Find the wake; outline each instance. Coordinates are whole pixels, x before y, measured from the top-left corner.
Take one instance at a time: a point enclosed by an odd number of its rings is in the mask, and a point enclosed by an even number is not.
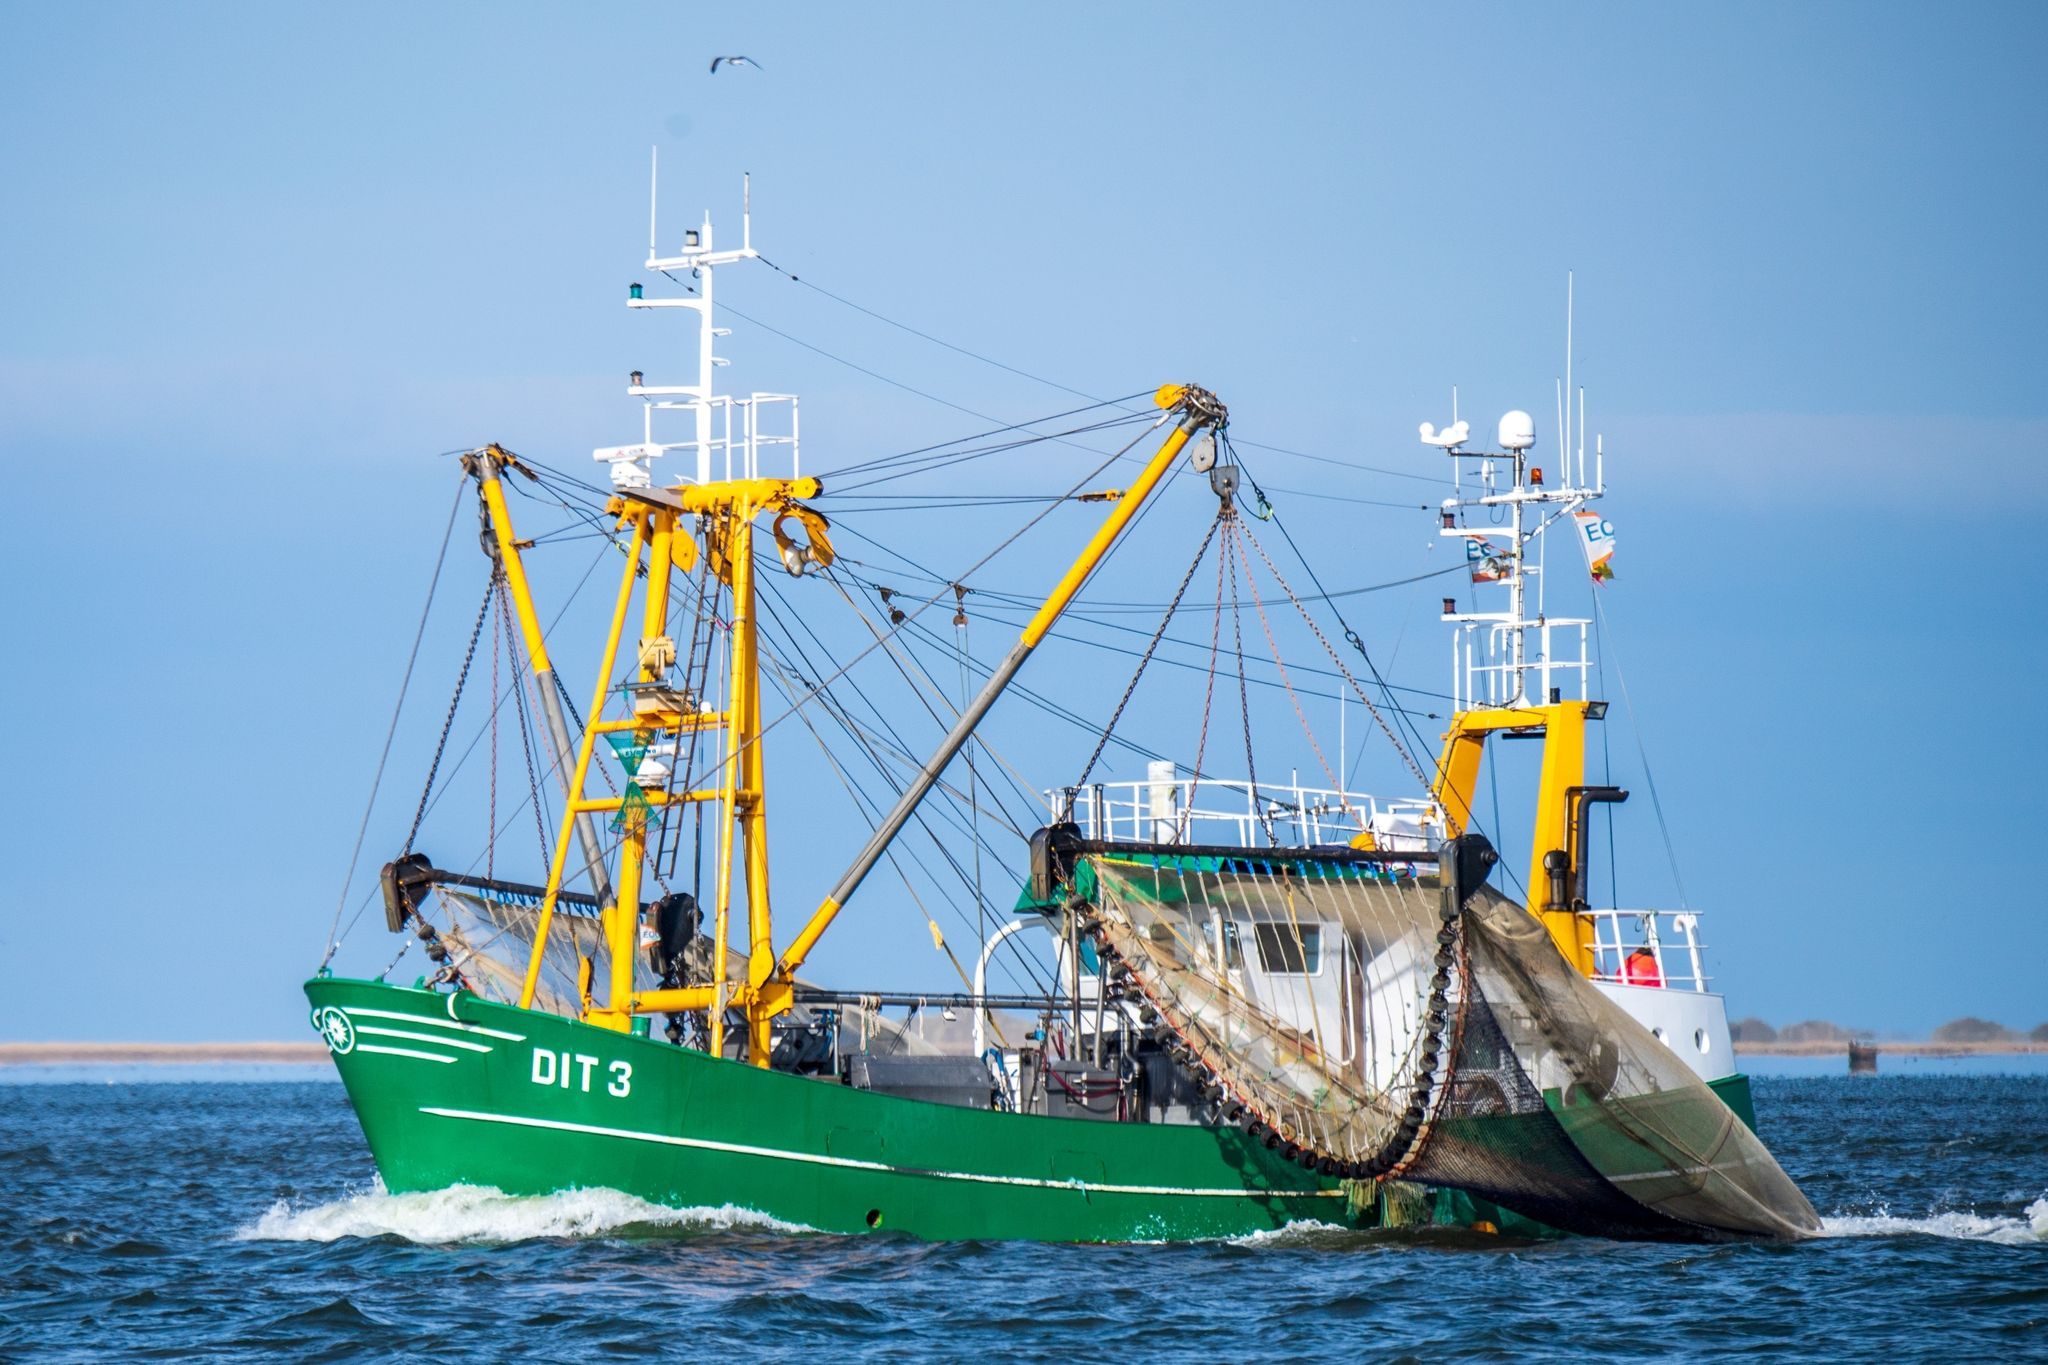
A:
[[[301,1207],[283,1199],[235,1234],[236,1240],[329,1243],[344,1240],[394,1237],[420,1245],[505,1244],[536,1240],[601,1238],[630,1232],[680,1234],[750,1231],[805,1234],[809,1229],[735,1206],[675,1208],[653,1204],[614,1189],[586,1188],[539,1196],[513,1196],[489,1186],[458,1185],[430,1192],[391,1194],[377,1180],[368,1191]],[[1927,1236],[2011,1246],[2048,1245],[2048,1195],[2015,1216],[1949,1211],[1914,1217],[1895,1216],[1881,1206],[1875,1213],[1822,1218],[1826,1237],[1888,1237]],[[1245,1247],[1333,1249],[1358,1243],[1359,1232],[1324,1223],[1304,1222],[1224,1240]]]
[[[1825,1217],[1821,1220],[1824,1238],[1925,1236],[2010,1246],[2048,1245],[2048,1195],[2032,1202],[2020,1215],[1986,1216],[1971,1212],[1945,1211],[1918,1217],[1893,1216],[1883,1205],[1873,1214]],[[1337,1250],[1372,1244],[1384,1245],[1389,1233],[1457,1234],[1463,1231],[1454,1227],[1421,1225],[1406,1228],[1366,1231],[1307,1221],[1227,1239],[1233,1245],[1250,1248],[1296,1248]]]
[[[801,1233],[809,1230],[731,1205],[715,1208],[674,1208],[657,1205],[613,1189],[579,1189],[538,1196],[513,1196],[489,1186],[458,1185],[430,1192],[390,1194],[378,1180],[369,1191],[299,1208],[281,1199],[254,1222],[236,1231],[236,1240],[314,1242],[395,1237],[423,1245],[514,1243],[533,1240],[595,1238],[626,1232],[704,1233],[743,1230]]]
[[[1874,1215],[1823,1218],[1823,1231],[1829,1237],[1890,1237],[1916,1235],[1987,1242],[2010,1246],[2048,1244],[2048,1196],[2033,1201],[2020,1216],[1988,1216],[1958,1211],[1942,1212],[1916,1218],[1896,1217],[1881,1207]]]

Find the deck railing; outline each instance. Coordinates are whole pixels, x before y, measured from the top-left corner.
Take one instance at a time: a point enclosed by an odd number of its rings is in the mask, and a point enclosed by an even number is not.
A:
[[[1232,779],[1194,779],[1178,776],[1052,789],[1045,794],[1055,820],[1078,824],[1085,838],[1153,843],[1223,844],[1249,848],[1344,845],[1370,830],[1381,848],[1434,849],[1442,828],[1435,808],[1428,800],[1379,798],[1366,794],[1288,784],[1253,783]]]
[[[1710,978],[1704,973],[1702,953],[1706,945],[1698,937],[1698,913],[1688,911],[1619,909],[1586,911],[1594,923],[1595,980],[1632,985],[1624,973],[1624,962],[1638,947],[1648,947],[1656,960],[1663,987],[1706,992]]]

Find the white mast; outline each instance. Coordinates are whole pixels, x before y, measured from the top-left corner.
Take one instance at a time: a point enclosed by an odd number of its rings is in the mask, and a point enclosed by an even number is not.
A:
[[[1545,561],[1543,539],[1551,525],[1605,492],[1574,477],[1569,448],[1561,452],[1554,477],[1532,462],[1536,424],[1526,411],[1514,410],[1502,417],[1497,430],[1499,450],[1469,451],[1470,429],[1462,420],[1441,432],[1425,422],[1420,429],[1422,440],[1455,459],[1481,461],[1480,496],[1464,497],[1461,485],[1441,503],[1439,536],[1466,545],[1474,588],[1506,587],[1505,611],[1459,611],[1455,599],[1445,598],[1443,619],[1458,627],[1454,646],[1454,698],[1457,709],[1542,706],[1571,685],[1579,700],[1587,700],[1592,661],[1588,652],[1590,619],[1548,616],[1541,591],[1535,616],[1529,615],[1529,576],[1541,575]],[[1498,464],[1511,471],[1508,488],[1501,489],[1492,473]],[[1484,509],[1484,519],[1468,519],[1468,509]]]
[[[688,481],[703,484],[719,479],[759,476],[759,454],[764,447],[788,446],[792,477],[799,465],[797,398],[786,394],[755,393],[743,398],[718,395],[713,375],[729,361],[717,354],[717,340],[731,333],[715,321],[715,275],[717,267],[759,258],[751,243],[750,176],[742,179],[742,244],[737,250],[716,250],[711,216],[707,210],[699,227],[686,230],[678,252],[662,256],[658,232],[658,152],[650,167],[650,243],[644,267],[683,286],[684,295],[651,299],[640,282],[630,286],[628,304],[631,309],[687,309],[698,315],[695,383],[645,383],[643,371],[633,370],[627,392],[643,401],[643,431],[638,444],[596,449],[594,459],[611,464],[614,486],[640,488],[652,485],[652,461],[671,450],[690,454]],[[692,414],[691,436],[683,441],[662,441],[657,434],[657,413],[685,410]],[[770,429],[762,420],[768,407],[787,411],[786,424]]]
[[[1545,535],[1554,524],[1565,520],[1575,539],[1582,531],[1570,515],[1604,494],[1604,452],[1597,436],[1595,478],[1589,487],[1584,469],[1584,391],[1574,386],[1575,272],[1567,271],[1567,363],[1557,392],[1559,452],[1550,477],[1533,461],[1536,425],[1527,411],[1511,410],[1498,422],[1498,451],[1469,451],[1470,428],[1454,411],[1452,425],[1439,433],[1429,422],[1420,426],[1422,443],[1441,449],[1455,461],[1479,460],[1480,497],[1464,496],[1461,464],[1453,465],[1453,495],[1441,502],[1439,535],[1465,545],[1474,589],[1506,586],[1506,611],[1459,611],[1456,598],[1444,598],[1443,619],[1458,628],[1454,643],[1454,703],[1458,710],[1486,707],[1520,708],[1557,702],[1575,679],[1578,700],[1590,700],[1590,618],[1560,618],[1547,614]],[[1529,615],[1528,578],[1536,574],[1539,588],[1534,618]],[[1494,472],[1504,462],[1512,473],[1508,489],[1500,490]],[[1466,509],[1485,509],[1476,526]]]

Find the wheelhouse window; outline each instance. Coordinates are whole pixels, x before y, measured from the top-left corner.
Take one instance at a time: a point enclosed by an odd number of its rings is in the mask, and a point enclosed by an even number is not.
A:
[[[1262,922],[1253,924],[1254,941],[1262,969],[1268,973],[1314,975],[1320,970],[1320,926]]]
[[[1244,961],[1241,942],[1237,922],[1230,920],[1222,920],[1221,925],[1225,965],[1227,970],[1242,972],[1244,965]]]

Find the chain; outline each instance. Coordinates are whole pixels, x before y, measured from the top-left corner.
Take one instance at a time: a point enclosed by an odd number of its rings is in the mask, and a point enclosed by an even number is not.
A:
[[[495,573],[481,603],[450,704],[443,723],[424,786],[407,836],[402,847],[400,856],[410,853],[426,813],[434,784],[471,666],[497,587]]]
[[[1216,605],[1212,620],[1212,636],[1205,676],[1204,702],[1196,752],[1188,788],[1182,825],[1191,823],[1195,795],[1201,779],[1212,710],[1216,663],[1220,641],[1223,583],[1226,555],[1219,547],[1216,593]]]
[[[1240,697],[1241,719],[1246,760],[1246,774],[1250,800],[1255,813],[1271,844],[1277,845],[1278,841],[1269,816],[1259,800],[1252,737],[1249,718],[1248,687],[1242,643],[1241,605],[1238,593],[1237,574],[1232,571],[1229,581],[1234,650]],[[1249,567],[1243,563],[1241,552],[1232,552],[1233,539],[1226,538],[1225,549],[1236,565],[1243,566],[1249,579]]]
[[[1145,974],[1132,968],[1101,914],[1083,908],[1080,923],[1104,965],[1105,980],[1128,999],[1135,995],[1141,1013],[1172,1038],[1167,1054],[1201,1084],[1222,1121],[1241,1127],[1246,1136],[1309,1170],[1346,1179],[1382,1181],[1398,1177],[1419,1159],[1454,1084],[1471,986],[1465,948],[1463,906],[1441,905],[1436,953],[1421,1016],[1426,1029],[1414,1043],[1409,1102],[1377,1148],[1361,1159],[1314,1146],[1306,1132],[1290,1137],[1283,1121],[1205,1052],[1202,1039],[1177,1005],[1163,998]],[[1460,982],[1458,1002],[1449,1000],[1453,976]],[[1436,1079],[1440,1063],[1445,1072],[1441,1085]]]
[[[583,730],[585,725],[579,711],[557,673],[555,683],[558,694],[566,707],[577,731]],[[592,766],[597,771],[604,781],[608,790],[615,796],[620,793],[617,784],[613,779],[608,768],[600,762],[593,762]]]
[[[1080,787],[1085,785],[1111,737],[1157,647],[1177,612],[1194,574],[1206,557],[1208,549],[1227,515],[1227,504],[1212,522],[1200,546],[1173,595],[1122,696],[1074,786]]]
[[[1293,686],[1270,622],[1263,608],[1263,602],[1253,579],[1247,574],[1247,585],[1265,637],[1272,652],[1278,675],[1309,745],[1332,789],[1337,790],[1341,809],[1347,812],[1351,809],[1347,796],[1340,788],[1340,784],[1318,742]],[[1243,526],[1239,523],[1240,535]]]
[[[1260,555],[1266,566],[1346,681],[1392,744],[1395,750],[1423,790],[1433,790],[1432,785],[1388,721],[1343,663],[1342,659],[1257,539],[1247,533],[1247,538]],[[1370,662],[1363,640],[1346,624],[1343,638]]]

